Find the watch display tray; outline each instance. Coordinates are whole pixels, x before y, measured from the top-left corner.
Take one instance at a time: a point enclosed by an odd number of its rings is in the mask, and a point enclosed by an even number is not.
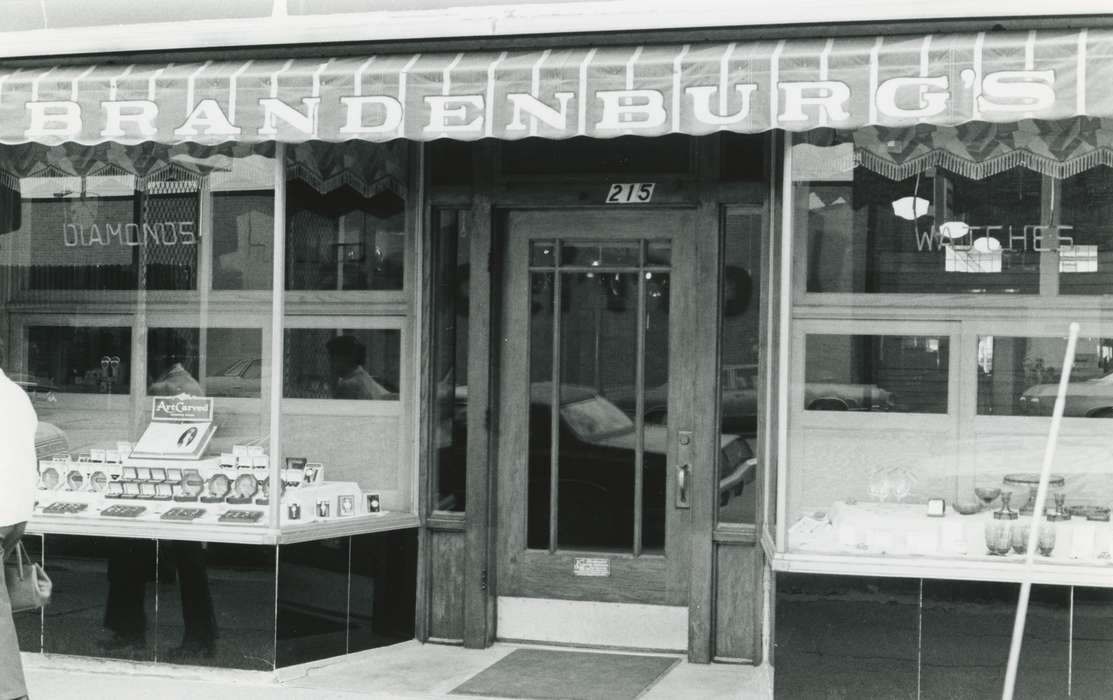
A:
[[[221,514],[218,518],[219,522],[250,524],[257,523],[264,515],[263,511],[256,510],[230,509]]]
[[[60,514],[74,514],[79,513],[87,509],[89,504],[77,502],[64,502],[59,501],[51,504],[43,508],[42,513],[56,515]]]
[[[175,507],[168,510],[161,515],[160,519],[169,521],[186,522],[190,522],[204,515],[206,510],[202,508],[193,508]]]
[[[145,506],[127,505],[118,504],[107,507],[99,513],[102,516],[111,517],[132,518],[137,517],[147,510]]]

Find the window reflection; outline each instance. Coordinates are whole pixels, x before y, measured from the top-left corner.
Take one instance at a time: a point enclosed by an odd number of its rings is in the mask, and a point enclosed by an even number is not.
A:
[[[793,148],[794,220],[797,232],[807,235],[807,291],[825,293],[939,293],[943,292],[1033,294],[1039,291],[1040,250],[1050,245],[1041,226],[1043,222],[1041,199],[1042,175],[1020,166],[975,180],[934,166],[908,178],[895,180],[854,164],[853,151],[846,142],[823,147],[801,142]]]
[[[49,392],[114,394],[130,394],[131,348],[131,329],[116,327],[88,327],[32,326],[27,329],[26,372],[12,373],[12,379],[31,392],[45,395]]]
[[[213,290],[242,289],[263,290],[270,289],[272,283],[273,233],[274,202],[272,191],[214,193],[212,200],[213,212]]]
[[[284,394],[287,398],[303,398],[365,400],[398,400],[400,369],[400,330],[367,330],[287,329],[285,333],[285,346],[286,352]]]
[[[978,413],[986,415],[1024,415],[1051,416],[1057,395],[1066,343],[1064,338],[981,336],[978,340]],[[1064,416],[1113,418],[1113,338],[1079,338],[1064,405]]]
[[[1071,245],[1061,245],[1059,253],[1059,290],[1061,294],[1113,294],[1113,208],[1113,167],[1097,166],[1062,181],[1061,212],[1062,236],[1071,238]]]
[[[721,330],[720,414],[721,443],[726,445],[720,455],[719,523],[751,523],[755,521],[756,490],[752,485],[756,476],[758,390],[757,379],[760,342],[758,330],[762,216],[760,212],[727,212],[724,222],[723,299]]]
[[[949,339],[944,337],[818,334],[810,334],[806,338],[804,408],[810,411],[866,411],[932,413],[946,413],[948,400],[948,361]]]
[[[292,146],[289,152],[290,180],[287,191],[287,263],[286,288],[290,290],[399,290],[403,288],[405,232],[406,228],[405,145],[356,143],[336,144],[309,143]]]
[[[434,510],[461,511],[465,510],[467,443],[467,417],[468,299],[467,295],[469,279],[468,257],[469,237],[463,212],[454,210],[437,210],[434,219],[433,258],[435,280],[433,292],[433,384],[432,417],[434,449],[431,476],[433,480]]]
[[[148,394],[153,395],[173,395],[184,392],[168,390],[175,385],[175,375],[190,376],[192,385],[187,393],[215,397],[259,398],[261,391],[263,373],[262,352],[262,333],[260,329],[229,328],[156,328],[149,329],[147,341]]]

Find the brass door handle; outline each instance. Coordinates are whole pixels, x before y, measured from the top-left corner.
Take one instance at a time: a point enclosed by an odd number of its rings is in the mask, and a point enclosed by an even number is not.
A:
[[[676,481],[675,508],[690,508],[689,482],[692,468],[692,431],[678,431],[678,438]]]

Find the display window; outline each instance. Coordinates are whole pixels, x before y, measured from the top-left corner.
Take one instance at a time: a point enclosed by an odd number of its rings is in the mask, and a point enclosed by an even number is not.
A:
[[[411,262],[407,146],[253,145],[106,145],[29,145],[0,147],[0,178],[5,204],[0,222],[0,331],[7,349],[2,368],[30,394],[40,418],[40,488],[34,526],[43,532],[257,543],[312,537],[316,527],[360,533],[416,520],[413,455],[407,439],[416,389],[407,269]]]
[[[1106,247],[1113,172],[1097,155],[1113,133],[1104,121],[1078,118],[1059,122],[1025,121],[1009,124],[810,132],[794,138],[785,149],[787,173],[784,201],[792,231],[778,252],[790,274],[780,300],[791,308],[780,340],[789,362],[780,482],[777,524],[770,528],[782,569],[921,576],[933,560],[946,560],[947,577],[1018,580],[1025,533],[1032,527],[1035,492],[1063,368],[1069,322],[1080,323],[1081,333],[1065,393],[1064,418],[1052,469],[1036,577],[1048,583],[1080,583],[1100,574],[1113,553],[1111,472],[1104,419],[1113,415],[1113,392],[1107,392],[1113,360]]]
[[[470,239],[467,212],[455,209],[436,209],[433,218],[433,268],[435,276],[433,291],[432,375],[430,379],[433,394],[430,407],[433,452],[430,476],[432,483],[432,511],[463,512],[466,506],[467,417],[468,386],[467,379],[469,314],[468,300]]]
[[[759,430],[758,414],[761,409],[759,357],[762,353],[759,326],[762,280],[760,261],[762,257],[762,234],[767,225],[764,208],[731,208],[723,213],[722,312],[720,335],[720,441],[736,454],[720,454],[720,482],[717,502],[719,524],[750,525],[756,523],[758,448],[764,437]]]

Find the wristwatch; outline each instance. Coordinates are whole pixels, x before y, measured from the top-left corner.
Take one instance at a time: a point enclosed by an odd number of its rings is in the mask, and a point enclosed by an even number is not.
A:
[[[81,490],[85,483],[85,475],[80,471],[75,469],[69,471],[66,476],[66,489],[70,491],[77,491]]]
[[[190,502],[197,501],[199,496],[204,491],[205,482],[197,471],[192,470],[185,472],[179,483],[178,495],[174,496],[174,501],[185,502]]]
[[[258,505],[266,505],[269,503],[270,491],[270,479],[268,478],[258,479],[258,492],[261,496],[255,499],[255,503]]]
[[[60,475],[57,469],[53,467],[47,467],[40,472],[40,488],[50,490],[57,488],[60,482]]]
[[[231,489],[231,481],[228,476],[222,473],[217,473],[210,477],[206,483],[205,488],[206,496],[202,496],[200,500],[207,503],[214,503],[224,501]]]
[[[89,480],[91,489],[95,492],[100,493],[105,491],[108,481],[108,477],[106,473],[102,471],[94,471],[90,476]]]
[[[232,495],[226,499],[229,504],[243,504],[250,503],[253,496],[258,492],[259,486],[258,482],[253,474],[240,474],[235,479],[232,485]]]

